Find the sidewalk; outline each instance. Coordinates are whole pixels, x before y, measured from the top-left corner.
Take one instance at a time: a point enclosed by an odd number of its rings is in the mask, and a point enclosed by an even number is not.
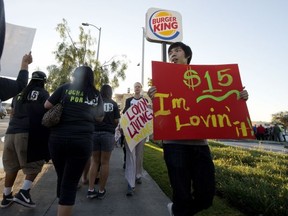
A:
[[[76,202],[73,211],[73,216],[109,216],[168,216],[167,204],[170,202],[169,198],[164,194],[148,173],[144,171],[143,181],[141,185],[136,185],[135,195],[131,197],[126,196],[127,183],[124,176],[124,171],[122,167],[123,163],[123,152],[122,148],[115,148],[112,153],[110,164],[110,175],[107,184],[107,195],[103,200],[93,199],[91,200],[86,198],[88,185],[82,185],[77,194]],[[15,203],[11,206],[4,209],[0,209],[0,215],[3,216],[56,216],[57,212],[56,183],[56,174],[52,163],[48,163],[43,168],[42,172],[38,176],[31,191],[31,197],[36,204],[36,208],[30,209],[22,206]],[[14,187],[14,192],[17,192],[22,185],[23,174],[21,170],[18,175],[17,181]],[[4,182],[3,178],[0,182],[0,189],[2,194]]]

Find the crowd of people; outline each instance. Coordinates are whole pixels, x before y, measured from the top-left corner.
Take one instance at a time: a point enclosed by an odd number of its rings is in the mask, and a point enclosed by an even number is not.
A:
[[[286,143],[286,138],[284,132],[277,122],[276,124],[272,125],[273,126],[268,126],[264,127],[262,124],[256,125],[255,124],[253,128],[255,136],[257,140],[267,140],[279,142],[285,141]]]

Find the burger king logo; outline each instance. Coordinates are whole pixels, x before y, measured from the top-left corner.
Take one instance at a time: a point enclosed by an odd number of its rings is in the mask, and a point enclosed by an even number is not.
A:
[[[165,10],[161,10],[157,10],[152,12],[150,16],[149,17],[148,26],[150,33],[151,31],[152,36],[151,40],[154,40],[169,41],[173,42],[173,40],[179,37],[181,29],[181,16],[177,13],[176,15],[175,12]]]

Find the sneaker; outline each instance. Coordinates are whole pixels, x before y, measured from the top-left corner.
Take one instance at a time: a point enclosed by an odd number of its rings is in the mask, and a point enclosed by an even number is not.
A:
[[[36,206],[36,205],[32,200],[29,192],[30,190],[31,189],[27,190],[20,189],[20,191],[14,196],[13,201],[26,207],[33,208],[37,207]]]
[[[142,184],[142,181],[141,176],[140,178],[136,178],[136,184]]]
[[[91,199],[96,198],[98,194],[95,189],[93,191],[89,191],[88,189],[87,196],[86,197]]]
[[[134,195],[135,187],[131,187],[128,183],[128,187],[127,191],[126,196],[133,196]]]
[[[104,189],[104,192],[100,193],[98,190],[97,195],[97,199],[101,199],[100,200],[104,199],[104,198],[106,194],[106,189]]]
[[[8,195],[3,194],[3,200],[1,202],[0,207],[3,208],[9,207],[13,202],[13,197],[12,192]]]
[[[171,216],[175,215],[173,213],[172,207],[173,203],[172,202],[167,205],[168,211],[170,215]]]

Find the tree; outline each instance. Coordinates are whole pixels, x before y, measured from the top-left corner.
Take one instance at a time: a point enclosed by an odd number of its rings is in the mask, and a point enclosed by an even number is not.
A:
[[[285,128],[285,130],[288,126],[288,111],[284,111],[280,112],[277,113],[273,114],[272,115],[272,121],[273,123],[277,123],[283,125]]]
[[[78,42],[74,42],[71,36],[67,21],[63,18],[63,22],[57,25],[56,30],[59,34],[62,42],[58,43],[57,48],[53,53],[58,64],[59,65],[51,65],[47,67],[49,74],[46,87],[49,92],[53,92],[56,88],[65,83],[70,81],[73,70],[77,67],[81,65],[87,65],[91,67],[94,72],[95,80],[95,84],[96,88],[100,89],[103,84],[110,84],[113,89],[119,86],[119,79],[124,80],[126,77],[125,72],[128,67],[125,56],[122,56],[122,58],[118,58],[114,57],[107,61],[102,65],[100,65],[100,62],[96,60],[95,55],[95,51],[90,48],[95,44],[96,40],[90,36],[90,31],[86,35],[82,26],[79,27],[80,33],[78,37]]]

